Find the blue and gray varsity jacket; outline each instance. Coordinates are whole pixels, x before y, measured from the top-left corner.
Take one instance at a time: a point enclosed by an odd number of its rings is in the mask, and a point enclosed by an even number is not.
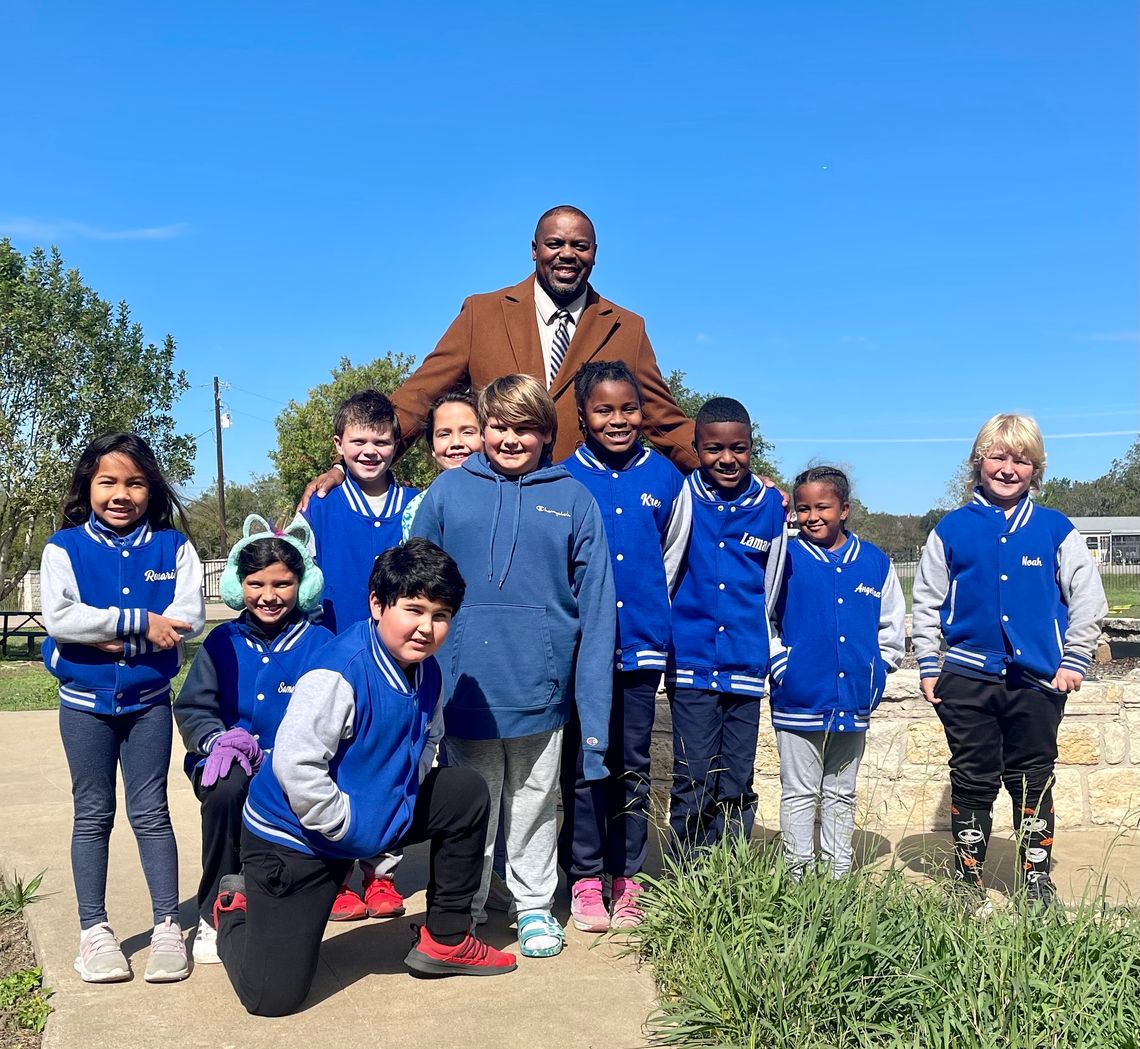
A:
[[[690,542],[672,608],[672,642],[666,681],[680,689],[713,690],[760,698],[764,695],[770,656],[769,612],[779,590],[786,551],[785,511],[778,492],[752,480],[745,492],[734,500],[725,500],[696,471],[686,481],[692,500],[692,528]]]
[[[771,674],[773,687],[771,695],[772,722],[775,728],[803,731],[858,732],[867,730],[869,716],[881,700],[887,675],[900,665],[905,647],[905,598],[890,560],[876,547],[852,534],[839,549],[831,552],[800,537],[790,542],[782,587],[775,606]]]
[[[63,529],[49,538],[41,560],[41,599],[44,622],[50,636],[42,648],[45,665],[59,681],[60,704],[104,715],[126,714],[169,699],[169,684],[180,668],[183,646],[161,651],[146,639],[149,611],[188,622],[192,627],[183,640],[201,633],[205,617],[201,563],[188,537],[173,529],[154,531],[145,522],[123,538],[92,516],[86,524]],[[95,644],[121,640],[124,651],[114,654],[97,649]]]
[[[912,635],[922,678],[937,677],[941,636],[946,640],[945,668],[969,676],[998,681],[1010,676],[1046,690],[1060,667],[1084,674],[1092,657],[1107,608],[1103,585],[1085,542],[1066,516],[1050,508],[1035,505],[1027,494],[1008,516],[977,489],[971,502],[945,516],[930,534],[921,557],[914,586]]]

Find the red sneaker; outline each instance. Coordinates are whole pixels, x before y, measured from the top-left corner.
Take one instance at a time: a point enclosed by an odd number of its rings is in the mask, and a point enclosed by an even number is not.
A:
[[[405,913],[404,901],[390,877],[381,875],[367,882],[364,887],[364,902],[369,918],[387,918],[400,916]]]
[[[417,938],[404,962],[408,967],[421,973],[433,975],[458,975],[487,976],[508,973],[518,968],[515,956],[492,947],[479,939],[469,932],[457,946],[442,945],[432,938],[426,927],[412,925]]]
[[[366,917],[368,913],[367,907],[359,895],[344,884],[341,888],[333,904],[329,918],[330,921],[351,921],[360,920]]]
[[[219,885],[219,893],[215,901],[213,909],[214,929],[220,928],[220,916],[227,913],[242,912],[247,911],[247,899],[245,893],[245,883],[243,875],[227,875],[222,878]]]

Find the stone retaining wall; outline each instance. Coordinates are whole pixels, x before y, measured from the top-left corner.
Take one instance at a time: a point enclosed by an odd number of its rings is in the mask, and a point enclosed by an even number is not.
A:
[[[1069,698],[1060,732],[1055,802],[1058,826],[1068,828],[1136,825],[1140,820],[1140,675],[1112,681],[1088,682]],[[858,825],[867,829],[908,829],[914,832],[947,829],[949,822],[948,752],[940,722],[930,705],[920,696],[917,670],[902,670],[889,677],[885,698],[873,716],[859,782]],[[755,768],[759,823],[772,830],[778,828],[779,776],[774,733],[765,701]],[[659,694],[653,744],[654,793],[662,813],[667,802],[672,747],[669,705],[663,693]],[[1006,826],[1010,815],[1004,794],[995,805],[996,826]]]

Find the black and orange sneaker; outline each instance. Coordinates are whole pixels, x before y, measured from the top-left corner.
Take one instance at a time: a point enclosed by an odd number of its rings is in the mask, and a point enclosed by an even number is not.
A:
[[[517,961],[514,955],[499,950],[485,943],[469,932],[459,944],[453,946],[442,944],[432,938],[427,928],[412,924],[412,930],[416,937],[411,950],[405,959],[405,964],[417,972],[430,975],[456,975],[489,976],[507,973],[517,969]]]

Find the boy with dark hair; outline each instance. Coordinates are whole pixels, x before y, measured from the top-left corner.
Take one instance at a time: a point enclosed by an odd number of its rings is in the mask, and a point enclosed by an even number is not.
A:
[[[431,768],[434,755],[431,727],[442,707],[442,675],[433,655],[447,636],[452,618],[462,604],[466,586],[454,561],[431,542],[413,540],[378,557],[369,581],[371,619],[356,624],[323,649],[313,668],[299,680],[273,746],[252,783],[243,816],[242,859],[244,875],[224,877],[215,909],[219,953],[241,1002],[250,1013],[277,1017],[295,1011],[307,995],[315,975],[322,935],[332,903],[354,859],[424,841],[432,842],[425,923],[404,963],[421,973],[491,975],[513,971],[516,960],[472,936],[471,902],[480,882],[489,796],[483,779],[466,768]]]
[[[312,532],[311,553],[324,574],[325,586],[320,623],[337,635],[369,616],[368,577],[377,556],[402,541],[401,517],[408,502],[417,494],[416,489],[394,484],[390,472],[400,440],[400,427],[393,405],[385,395],[371,388],[350,396],[339,406],[334,421],[334,444],[345,473],[345,482],[325,499],[311,501],[303,514]],[[354,920],[366,917],[394,917],[404,914],[403,900],[392,878],[399,856],[383,856],[379,870],[362,863],[363,898],[349,887],[347,879],[332,908],[331,920]]]
[[[687,480],[692,500],[691,538],[672,607],[672,640],[666,677],[673,717],[674,758],[670,821],[677,849],[684,854],[699,846],[715,844],[727,830],[750,835],[754,818],[753,774],[761,705],[769,666],[769,613],[779,589],[786,548],[785,512],[778,491],[766,488],[751,475],[752,430],[749,415],[740,401],[714,397],[701,408],[696,418],[694,447],[700,466]]]

